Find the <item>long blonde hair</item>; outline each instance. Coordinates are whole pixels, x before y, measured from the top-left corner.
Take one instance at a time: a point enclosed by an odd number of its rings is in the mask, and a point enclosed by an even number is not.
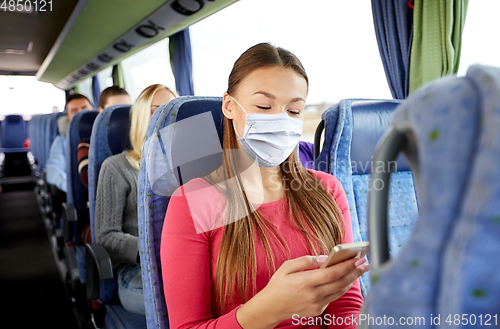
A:
[[[144,89],[133,104],[130,111],[130,131],[129,136],[132,149],[126,152],[126,157],[130,164],[138,171],[140,167],[140,161],[142,153],[142,149],[146,136],[148,126],[151,116],[151,107],[154,96],[160,90],[164,89],[172,93],[176,97],[175,93],[167,87],[161,84],[154,84]]]
[[[226,302],[245,303],[256,293],[256,233],[264,248],[270,277],[276,268],[270,245],[270,239],[276,239],[284,254],[290,257],[289,249],[285,241],[276,228],[256,211],[244,191],[234,155],[230,150],[238,149],[238,142],[230,119],[224,116],[223,133],[224,165],[218,173],[225,182],[226,208],[226,224],[217,260],[216,273],[215,299],[216,315],[224,315]],[[284,190],[288,201],[290,222],[301,231],[308,244],[309,252],[316,255],[328,253],[328,251],[343,240],[343,220],[341,211],[332,196],[315,176],[302,166],[295,151],[280,165]],[[301,62],[289,51],[264,43],[250,48],[237,60],[229,77],[228,93],[233,94],[241,81],[254,70],[262,67],[277,66],[293,69],[309,82]],[[244,210],[248,215],[240,220],[232,221],[235,214],[241,214]],[[297,181],[302,188],[295,189],[290,185]],[[206,179],[213,182],[210,175]]]

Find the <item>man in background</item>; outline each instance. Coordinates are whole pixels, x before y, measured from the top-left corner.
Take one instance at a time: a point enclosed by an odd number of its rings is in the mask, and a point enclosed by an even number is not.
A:
[[[66,109],[67,117],[61,117],[58,121],[58,125],[59,135],[54,140],[50,148],[49,155],[46,166],[47,178],[47,183],[56,186],[61,191],[67,193],[67,173],[66,150],[66,133],[69,122],[77,112],[84,110],[91,110],[93,107],[91,102],[86,96],[79,94],[70,95],[66,104]]]

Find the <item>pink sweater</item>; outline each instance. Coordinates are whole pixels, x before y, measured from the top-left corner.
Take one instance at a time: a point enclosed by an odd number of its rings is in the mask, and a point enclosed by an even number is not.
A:
[[[224,206],[221,194],[200,177],[189,182],[176,191],[170,200],[163,228],[161,242],[161,258],[164,289],[171,329],[184,328],[241,328],[236,318],[236,311],[240,304],[226,304],[227,313],[214,319],[212,308],[212,289],[215,285],[215,277],[217,258],[223,235],[223,228],[218,225]],[[340,298],[330,304],[323,315],[323,326],[320,321],[309,318],[294,318],[281,322],[277,328],[356,328],[356,324],[350,326],[352,320],[357,318],[363,302],[358,279],[351,289]],[[291,259],[310,254],[303,234],[289,223],[287,202],[286,198],[274,202],[263,204],[258,208],[259,213],[278,228],[290,249]],[[339,181],[334,177],[326,173],[311,170],[333,196],[342,211],[345,224],[344,243],[352,243],[353,239],[349,208],[345,193]],[[267,285],[269,280],[263,245],[257,242],[256,248],[257,270],[257,286],[258,292]],[[278,252],[274,254],[277,269],[286,259],[283,254]],[[215,227],[214,232],[207,232]],[[332,321],[336,322],[326,326]]]

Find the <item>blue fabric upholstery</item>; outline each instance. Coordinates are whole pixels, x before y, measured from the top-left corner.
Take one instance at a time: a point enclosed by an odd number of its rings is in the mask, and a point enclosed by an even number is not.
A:
[[[440,281],[441,287],[438,302],[438,312],[445,315],[453,314],[474,314],[478,317],[485,314],[497,314],[500,309],[500,266],[497,260],[500,249],[500,174],[499,165],[500,162],[500,68],[473,66],[467,71],[467,78],[474,87],[480,100],[478,110],[472,110],[476,118],[461,128],[474,132],[473,122],[481,130],[474,140],[474,159],[469,169],[467,188],[462,195],[460,216],[454,217],[456,221],[445,250]],[[463,131],[451,138],[461,141],[466,137]],[[447,157],[443,163],[455,163],[455,158]],[[455,120],[455,114],[448,116],[450,121]],[[456,91],[453,95],[463,95]]]
[[[37,171],[41,171],[41,166],[40,161],[41,153],[39,145],[38,130],[39,130],[40,122],[42,116],[40,115],[36,115],[32,117],[30,125],[30,136],[29,134],[31,151],[36,159],[37,159]]]
[[[33,115],[30,121],[28,132],[28,136],[30,139],[30,150],[34,157],[38,161],[37,166],[37,172],[39,169],[39,157],[40,157],[39,153],[39,149],[37,141],[37,132],[41,115]]]
[[[50,148],[54,140],[58,134],[57,123],[57,119],[61,116],[66,115],[63,113],[54,113],[42,115],[37,123],[37,131],[35,131],[36,140],[35,142],[36,146],[39,150],[39,155],[38,159],[39,163],[39,169],[41,170],[45,169],[46,165],[49,155]]]
[[[82,183],[78,170],[78,145],[85,139],[89,140],[93,124],[99,112],[93,110],[77,112],[70,122],[67,133],[68,147],[67,153],[68,157],[68,185],[67,202],[74,204],[76,210],[81,211],[87,209],[88,191]]]
[[[93,123],[98,113],[97,111],[81,111],[76,113],[70,122],[67,133],[67,152],[66,150],[68,168],[67,175],[67,204],[73,204],[77,212],[77,223],[74,227],[73,238],[75,245],[77,261],[81,282],[85,284],[86,278],[85,258],[86,252],[81,237],[82,231],[89,220],[89,215],[87,206],[88,196],[88,191],[82,183],[78,170],[78,145],[82,140],[90,138]]]
[[[164,218],[171,194],[180,184],[180,179],[184,184],[193,178],[204,176],[219,167],[222,163],[221,153],[200,155],[196,154],[190,159],[179,160],[181,153],[187,149],[213,149],[214,142],[221,151],[222,113],[222,99],[213,97],[186,97],[177,98],[159,108],[152,117],[148,128],[146,141],[144,145],[138,184],[138,209],[142,275],[148,328],[156,328],[161,329],[169,327],[166,305],[163,292],[163,286],[160,259],[160,241]],[[201,119],[205,124],[193,129],[182,125],[188,122],[188,120]],[[180,171],[181,175],[176,174]]]
[[[130,105],[115,105],[104,109],[96,118],[93,125],[89,153],[88,179],[89,181],[89,201],[92,240],[95,244],[96,240],[94,226],[94,211],[98,177],[101,166],[104,160],[108,157],[119,153],[126,149],[126,145],[123,141],[129,139],[130,122],[129,119]]]
[[[48,118],[49,114],[46,114],[41,117],[37,134],[38,145],[40,149],[40,160],[39,158],[40,166],[40,170],[44,171],[45,167],[46,161],[48,157],[50,148],[50,145],[47,149],[46,142],[46,122]]]
[[[44,165],[46,164],[49,154],[50,148],[54,140],[59,133],[57,126],[57,119],[66,114],[62,113],[51,113],[53,114],[48,114],[45,123],[44,131],[45,135],[44,140],[45,145],[44,146],[44,150],[46,151],[45,156]]]
[[[26,127],[26,123],[21,115],[7,115],[1,123],[2,127],[1,131],[2,135],[2,144],[3,152],[26,152],[26,149],[24,147],[24,141],[27,137]]]
[[[392,114],[401,101],[346,99],[328,109],[323,113],[322,117],[325,122],[325,136],[323,148],[315,161],[315,169],[327,172],[337,177],[344,187],[350,208],[351,220],[354,242],[368,241],[368,231],[367,212],[370,172],[375,169],[377,164],[371,163],[377,142],[389,126]],[[406,160],[400,156],[397,161],[396,171],[392,174],[389,199],[389,222],[390,254],[391,258],[396,256],[408,238],[417,216],[417,205],[413,178]],[[362,294],[366,295],[370,288],[369,274],[365,273],[360,278]]]
[[[420,171],[418,186],[420,215],[410,240],[398,257],[382,267],[365,304],[365,311],[373,317],[384,315],[395,317],[441,315],[441,324],[449,315],[460,314],[475,315],[496,314],[500,308],[500,283],[498,273],[500,268],[496,260],[500,247],[500,214],[498,206],[500,199],[499,171],[500,149],[498,127],[500,123],[500,69],[480,66],[474,66],[469,69],[465,78],[446,77],[426,85],[411,95],[395,113],[392,125],[410,127],[417,142]],[[427,323],[419,328],[431,328],[431,324]]]
[[[101,166],[103,162],[107,157],[120,153],[130,147],[129,138],[130,122],[129,117],[130,109],[130,105],[116,105],[107,108],[97,115],[93,125],[90,142],[88,171],[89,179],[89,199],[90,221],[92,241],[96,243],[95,230],[95,201],[98,177]],[[105,320],[107,328],[146,328],[144,316],[130,313],[124,310],[122,306],[117,304],[118,298],[118,289],[115,272],[114,279],[102,280],[100,283],[100,298],[102,302],[106,304],[106,311]]]

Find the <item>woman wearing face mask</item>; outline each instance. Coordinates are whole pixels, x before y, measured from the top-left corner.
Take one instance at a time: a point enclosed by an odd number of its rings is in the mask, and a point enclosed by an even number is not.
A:
[[[177,190],[170,200],[162,232],[161,255],[165,295],[171,328],[325,328],[356,328],[354,321],[363,303],[357,278],[369,269],[363,259],[346,261],[325,269],[319,268],[330,250],[337,244],[353,242],[348,203],[341,185],[337,179],[328,174],[305,169],[301,164],[295,151],[302,131],[304,107],[308,89],[308,78],[299,60],[291,52],[263,43],[250,48],[237,60],[229,77],[228,91],[224,94],[222,109],[224,116],[223,146],[225,158],[223,166],[206,177],[192,180]],[[191,191],[202,191],[204,196],[198,200],[189,199]],[[323,317],[312,324],[307,317]]]
[[[137,194],[137,181],[140,161],[147,128],[150,119],[155,110],[161,105],[175,98],[175,94],[167,87],[160,84],[150,86],[143,90],[131,108],[130,113],[130,131],[129,135],[132,148],[119,154],[107,158],[103,163],[99,174],[96,194],[95,215],[95,226],[97,242],[102,244],[109,254],[118,274],[118,295],[122,305],[127,311],[139,314],[145,313],[141,273],[139,264],[138,241]]]

